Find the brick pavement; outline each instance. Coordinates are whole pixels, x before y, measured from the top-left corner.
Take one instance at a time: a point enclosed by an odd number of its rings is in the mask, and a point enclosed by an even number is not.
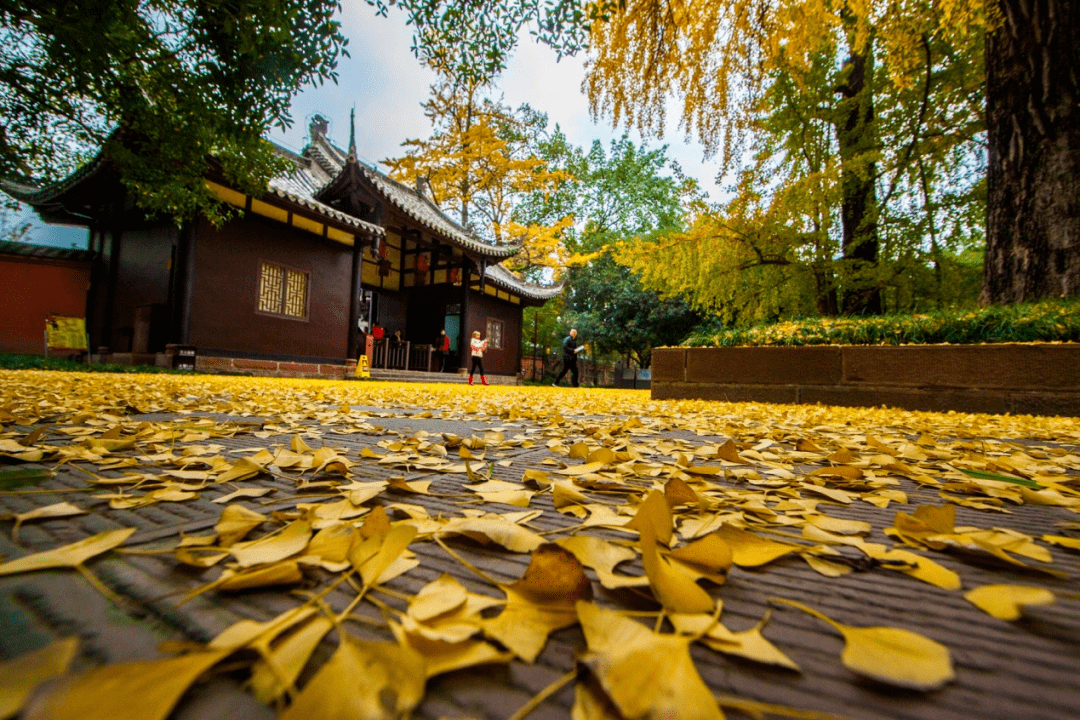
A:
[[[1055,568],[1069,574],[1068,580],[971,565],[950,554],[936,553],[934,559],[963,576],[966,587],[1007,582],[1047,587],[1059,594],[1058,604],[1030,609],[1024,620],[1010,624],[980,613],[957,592],[945,591],[900,574],[878,570],[824,580],[799,558],[785,558],[756,571],[733,568],[726,584],[709,592],[724,600],[723,621],[734,632],[753,627],[771,607],[767,599],[776,595],[805,603],[848,625],[894,625],[915,630],[951,648],[957,679],[937,692],[905,692],[859,678],[840,663],[841,638],[828,625],[788,606],[775,606],[763,634],[801,666],[801,673],[744,661],[695,645],[691,652],[700,673],[713,692],[863,720],[962,720],[967,718],[1069,720],[1080,717],[1080,620],[1076,555],[1055,548]],[[165,640],[207,641],[240,618],[268,619],[297,603],[286,591],[273,590],[227,595],[208,593],[177,607],[177,595],[200,586],[215,572],[197,573],[177,566],[170,556],[110,554],[89,564],[95,574],[128,602],[116,608],[73,572],[44,572],[0,579],[0,657],[9,658],[74,632],[85,642],[77,667],[158,656],[157,645]],[[0,494],[0,512],[14,513],[66,499],[92,511],[86,516],[28,524],[20,530],[21,548],[0,533],[0,553],[9,558],[71,542],[111,528],[138,527],[127,547],[142,550],[172,547],[180,530],[197,533],[215,523],[222,507],[210,501],[230,490],[213,487],[188,502],[159,504],[132,510],[110,510],[106,502],[87,494],[81,473],[66,466],[40,487],[51,494]],[[581,631],[574,627],[554,633],[535,664],[511,663],[455,672],[430,680],[417,717],[505,719],[542,689],[575,667],[576,654],[585,646]],[[420,431],[468,434],[498,427],[513,433],[529,429],[525,423],[466,421],[416,417],[411,411],[368,408],[383,434],[326,436],[353,457],[381,439]],[[274,714],[242,692],[237,679],[226,674],[188,694],[174,718],[261,720]],[[1055,524],[1077,518],[1064,508],[1024,506],[994,517],[960,506],[956,525],[1009,527],[1032,535],[1059,534]],[[413,543],[422,565],[387,586],[410,595],[445,571],[474,592],[494,593],[433,543]],[[529,558],[483,547],[465,539],[450,544],[474,565],[499,580],[513,581],[522,575]],[[519,481],[525,468],[551,469],[540,462],[552,455],[542,446],[495,454],[513,460],[510,467],[494,466],[495,478]],[[828,505],[831,517],[871,521],[877,543],[897,510],[856,503],[849,506]],[[458,498],[388,493],[374,502],[404,501],[422,505],[432,514],[459,515]],[[275,494],[245,504],[261,512],[294,504],[297,499],[278,499],[296,490],[287,480],[266,477],[245,483],[275,488]],[[538,719],[569,718],[574,692],[569,685],[553,695],[528,717]],[[546,511],[533,527],[552,532],[576,525],[576,520],[554,511],[549,494],[537,494],[531,506]],[[631,593],[611,594],[594,581],[598,603],[651,608]],[[432,479],[434,494],[459,494],[463,476],[408,474]],[[900,486],[914,504],[941,501],[931,492],[904,478]],[[266,442],[247,434],[214,440],[231,449],[265,446]],[[389,639],[389,632],[352,622],[358,636]],[[339,589],[326,598],[337,611],[347,605],[353,594]],[[691,437],[698,443],[725,440],[669,431],[658,437]],[[385,477],[401,471],[365,466],[370,477]],[[640,561],[619,568],[626,574],[642,574]],[[365,604],[359,611],[378,621],[379,613]],[[332,634],[319,653],[327,657],[334,645]],[[627,537],[616,531],[598,531],[600,537]],[[388,604],[404,608],[402,601],[386,597]],[[147,415],[149,421],[177,416]]]

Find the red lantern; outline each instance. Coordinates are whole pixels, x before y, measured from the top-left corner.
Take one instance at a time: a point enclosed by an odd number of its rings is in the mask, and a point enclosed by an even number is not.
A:
[[[416,268],[417,272],[422,273],[428,272],[429,268],[429,262],[427,256],[424,254],[419,254],[416,259]]]
[[[453,268],[449,270],[449,278],[450,282],[455,284],[460,281],[460,274],[459,269]]]

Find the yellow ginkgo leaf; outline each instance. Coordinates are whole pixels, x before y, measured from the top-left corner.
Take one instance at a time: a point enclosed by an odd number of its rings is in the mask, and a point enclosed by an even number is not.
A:
[[[497,640],[527,662],[533,662],[542,649],[550,632],[574,624],[577,620],[575,601],[592,598],[592,589],[581,564],[572,553],[554,544],[544,544],[535,551],[523,577],[512,585],[502,586],[507,596],[507,603],[500,615],[483,623],[483,630],[488,637]]]
[[[670,508],[664,494],[657,490],[653,490],[639,506],[633,518],[623,526],[627,529],[640,531],[647,523],[652,529],[654,539],[666,546],[670,545],[673,534],[673,521]]]
[[[802,547],[794,544],[765,539],[751,532],[737,528],[726,523],[720,529],[716,531],[716,535],[730,548],[733,564],[742,567],[756,567],[773,561],[788,554],[800,551]]]
[[[771,601],[792,606],[828,623],[844,636],[845,646],[840,657],[845,666],[857,673],[881,682],[915,690],[926,691],[940,688],[955,677],[949,650],[943,645],[922,635],[903,629],[883,626],[871,627],[858,627],[846,626],[803,604],[782,598],[770,598]]]
[[[266,516],[238,504],[225,507],[214,529],[218,535],[218,544],[223,547],[228,547],[245,537],[247,533],[267,520]]]
[[[893,569],[946,590],[959,590],[961,586],[961,580],[959,575],[953,571],[928,558],[903,549],[894,549],[883,552],[879,551],[880,546],[869,543],[863,546],[869,556],[885,562],[885,568]],[[888,561],[901,562],[901,566],[889,565]]]
[[[1056,599],[1052,592],[1042,588],[1002,584],[1003,585],[983,585],[965,593],[964,598],[988,614],[1001,620],[1014,621],[1021,617],[1024,607],[1031,605],[1046,605],[1054,603]]]
[[[163,660],[128,663],[98,667],[80,675],[34,704],[24,720],[115,720],[120,717],[129,720],[165,720],[182,695],[203,674],[231,653],[231,650],[214,650],[188,654]]]
[[[16,658],[0,663],[0,718],[6,719],[12,717],[22,710],[34,689],[39,685],[66,672],[78,652],[79,640],[73,637],[57,641],[41,649],[24,654]]]
[[[815,526],[828,532],[843,535],[864,535],[869,534],[872,530],[871,524],[867,522],[850,520],[845,520],[824,515],[812,515],[807,518],[807,522]]]
[[[55,518],[68,517],[85,514],[85,510],[66,502],[62,502],[36,508],[24,513],[19,513],[14,516],[15,523],[12,532],[12,541],[18,544],[18,532],[22,524],[29,521]]]
[[[695,636],[697,640],[719,652],[752,660],[760,663],[774,665],[798,671],[798,665],[763,636],[761,632],[770,617],[766,615],[758,625],[746,631],[732,632],[719,622],[711,614],[696,614],[694,615],[670,615],[670,619],[676,630],[681,633]]]
[[[333,621],[325,617],[315,617],[298,628],[278,643],[254,665],[249,683],[253,693],[260,701],[271,705],[293,686],[315,649],[329,631],[335,627]]]
[[[253,459],[244,457],[240,459],[227,470],[216,478],[214,482],[223,483],[236,482],[251,478],[265,471],[264,467],[255,462]]]
[[[248,567],[280,561],[302,552],[308,545],[311,538],[311,524],[302,520],[297,520],[290,523],[280,532],[253,541],[234,543],[229,549],[241,567]]]
[[[690,638],[674,635],[660,635],[612,610],[603,609],[591,603],[578,602],[577,612],[585,635],[588,651],[580,659],[597,679],[607,697],[623,717],[647,720],[721,720],[723,715],[711,693],[696,670],[689,651]]]
[[[713,572],[725,572],[731,568],[733,561],[732,549],[714,532],[668,553],[670,557],[705,568]]]
[[[453,518],[444,523],[439,535],[461,534],[483,543],[494,542],[512,551],[521,553],[533,551],[545,542],[542,536],[509,520],[501,515],[490,513],[480,517]]]
[[[654,594],[667,611],[671,613],[711,613],[716,605],[713,598],[706,592],[688,575],[678,568],[671,565],[658,554],[651,524],[645,523],[641,526],[640,539],[642,562]]]
[[[0,576],[53,568],[74,567],[95,556],[116,548],[135,532],[135,528],[125,528],[116,530],[106,531],[77,542],[51,550],[29,555],[0,564]]]
[[[439,616],[456,610],[465,604],[468,594],[464,586],[449,574],[444,573],[439,578],[424,586],[411,601],[408,608],[408,615],[420,622],[426,622]]]
[[[337,650],[303,688],[293,703],[280,716],[282,720],[390,720],[408,716],[423,697],[425,678],[425,661],[419,654],[394,642],[367,642],[343,633]]]
[[[1075,538],[1064,536],[1044,535],[1040,538],[1044,541],[1068,549],[1080,551],[1080,538]]]
[[[407,524],[402,524],[392,527],[385,537],[374,536],[366,542],[379,541],[378,550],[370,557],[357,564],[351,552],[349,558],[360,573],[365,587],[369,587],[379,581],[384,573],[395,563],[416,536],[417,531],[414,526]]]
[[[834,578],[846,575],[852,573],[852,566],[841,563],[834,562],[819,556],[812,553],[801,553],[800,556],[807,562],[810,567],[823,576]]]
[[[464,639],[456,642],[431,638],[421,632],[414,632],[408,626],[390,622],[390,627],[399,643],[421,655],[425,662],[425,675],[429,678],[448,672],[478,665],[509,662],[515,657],[514,653],[499,650],[489,643],[482,640],[472,639]]]

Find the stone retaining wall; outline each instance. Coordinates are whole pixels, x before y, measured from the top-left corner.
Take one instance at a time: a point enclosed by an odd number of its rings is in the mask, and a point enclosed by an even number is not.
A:
[[[743,347],[727,348],[656,348],[652,355],[653,399],[693,399],[787,403],[818,403],[843,406],[886,406],[917,410],[1080,416],[1080,344],[996,344],[990,345]]]
[[[347,376],[351,376],[355,366],[355,361],[349,361],[345,364],[330,364],[310,363],[203,356],[199,355],[196,359],[196,372],[207,373],[242,373],[260,376],[309,378],[342,379]]]

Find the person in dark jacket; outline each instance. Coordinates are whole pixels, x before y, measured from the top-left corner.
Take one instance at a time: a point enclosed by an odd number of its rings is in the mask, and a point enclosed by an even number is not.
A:
[[[577,362],[577,354],[584,350],[584,345],[577,344],[577,330],[573,328],[569,330],[569,335],[562,341],[562,370],[552,385],[556,387],[568,371],[570,373],[573,387],[579,387],[579,372]]]
[[[444,328],[435,340],[434,349],[436,362],[437,372],[445,372],[446,361],[450,348],[450,339]]]

